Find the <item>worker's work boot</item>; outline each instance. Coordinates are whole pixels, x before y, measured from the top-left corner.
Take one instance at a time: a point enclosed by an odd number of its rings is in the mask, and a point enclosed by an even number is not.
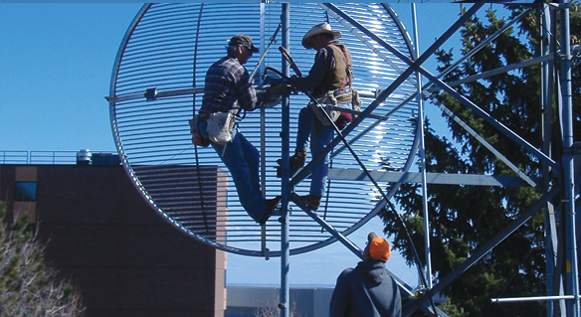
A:
[[[295,193],[291,193],[291,198],[295,203],[299,205],[306,206],[309,208],[313,210],[317,210],[320,204],[321,200],[321,196],[319,195],[315,195],[311,194],[304,196],[300,196]]]
[[[291,168],[298,168],[296,169],[303,167],[306,161],[307,152],[305,151],[296,151],[294,155],[289,158]]]
[[[261,225],[265,225],[266,222],[272,214],[273,214],[274,210],[280,201],[281,200],[281,196],[276,196],[275,198],[271,199],[266,199],[264,200],[265,208],[264,214],[258,222]]]
[[[303,167],[306,161],[307,152],[305,151],[296,151],[294,155],[289,158],[290,168],[293,169],[297,169]],[[282,166],[282,160],[278,158],[277,163]]]

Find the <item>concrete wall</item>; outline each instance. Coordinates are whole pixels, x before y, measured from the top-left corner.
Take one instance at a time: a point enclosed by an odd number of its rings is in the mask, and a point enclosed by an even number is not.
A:
[[[226,316],[256,316],[252,313],[259,312],[274,312],[274,316],[278,316],[279,311],[277,307],[280,291],[279,287],[230,286],[229,286],[226,291],[228,292]],[[317,317],[329,315],[329,306],[334,288],[322,288],[292,287],[289,295],[291,300],[290,309],[291,316],[298,317]]]
[[[225,307],[224,277],[226,261],[225,253],[195,240],[179,232],[164,221],[142,198],[132,184],[121,166],[40,165],[34,166],[0,165],[0,199],[5,200],[9,213],[8,222],[14,213],[28,213],[31,223],[38,223],[38,238],[46,243],[46,258],[50,265],[58,269],[63,276],[71,277],[82,293],[87,310],[86,317],[147,316],[223,316]],[[13,201],[15,181],[37,181],[36,202],[18,202]]]

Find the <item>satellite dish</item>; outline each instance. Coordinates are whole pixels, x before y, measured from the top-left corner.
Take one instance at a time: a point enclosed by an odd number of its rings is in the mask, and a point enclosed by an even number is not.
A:
[[[162,217],[185,234],[223,250],[249,256],[264,256],[265,245],[269,256],[280,256],[281,235],[276,216],[271,217],[264,232],[247,214],[240,204],[228,170],[211,147],[205,148],[192,145],[188,122],[201,106],[205,74],[211,64],[226,54],[225,45],[233,34],[244,33],[252,36],[256,44],[262,45],[261,52],[281,22],[281,5],[256,3],[234,4],[173,3],[144,5],[130,26],[121,44],[113,70],[109,101],[113,136],[124,167],[141,194]],[[362,111],[407,68],[406,64],[370,36],[377,36],[410,59],[412,54],[408,34],[389,5],[365,4],[338,4],[333,6],[346,15],[342,16],[325,4],[293,4],[290,8],[290,51],[298,67],[306,73],[313,63],[314,51],[301,47],[302,36],[316,23],[327,22],[342,33],[340,40],[351,49],[355,77],[353,84],[363,98]],[[347,140],[369,171],[409,171],[417,146],[415,118],[418,107],[415,97],[416,79],[414,74],[403,83],[350,133]],[[337,179],[335,171],[361,170],[350,153],[339,144],[334,149],[327,189],[317,213],[339,232],[348,235],[369,221],[381,208],[381,197],[371,182],[364,178],[355,180]],[[261,152],[263,191],[268,199],[281,194],[281,183],[276,174],[277,161],[281,156],[281,106],[260,111],[248,112],[240,126],[243,133]],[[299,208],[290,203],[290,254],[312,251],[332,243],[336,240]],[[299,110],[308,103],[308,98],[301,94],[290,97],[290,141],[294,144]],[[282,68],[282,58],[277,49],[269,49],[260,67]],[[389,198],[396,191],[398,184],[379,182]],[[308,194],[309,179],[295,185],[295,193]],[[256,56],[245,65],[251,73],[258,60]],[[358,22],[366,31],[354,27],[346,16]],[[281,45],[280,31],[273,46]]]

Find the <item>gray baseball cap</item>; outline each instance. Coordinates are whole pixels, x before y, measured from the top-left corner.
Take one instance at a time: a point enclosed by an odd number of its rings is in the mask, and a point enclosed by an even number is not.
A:
[[[252,39],[250,35],[242,34],[236,34],[229,40],[229,44],[230,46],[241,45],[249,50],[254,53],[259,52],[259,49],[252,45]]]

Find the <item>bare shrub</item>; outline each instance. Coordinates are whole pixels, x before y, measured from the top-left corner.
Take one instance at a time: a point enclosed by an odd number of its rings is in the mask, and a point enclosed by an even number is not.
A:
[[[32,231],[26,229],[28,225],[27,218],[22,216],[15,224],[0,225],[0,317],[34,317],[38,316],[53,317],[72,317],[83,316],[84,310],[80,294],[67,281],[57,278],[56,271],[46,266],[44,262],[44,246],[33,239]],[[4,202],[0,201],[0,218],[4,219],[6,212]]]

